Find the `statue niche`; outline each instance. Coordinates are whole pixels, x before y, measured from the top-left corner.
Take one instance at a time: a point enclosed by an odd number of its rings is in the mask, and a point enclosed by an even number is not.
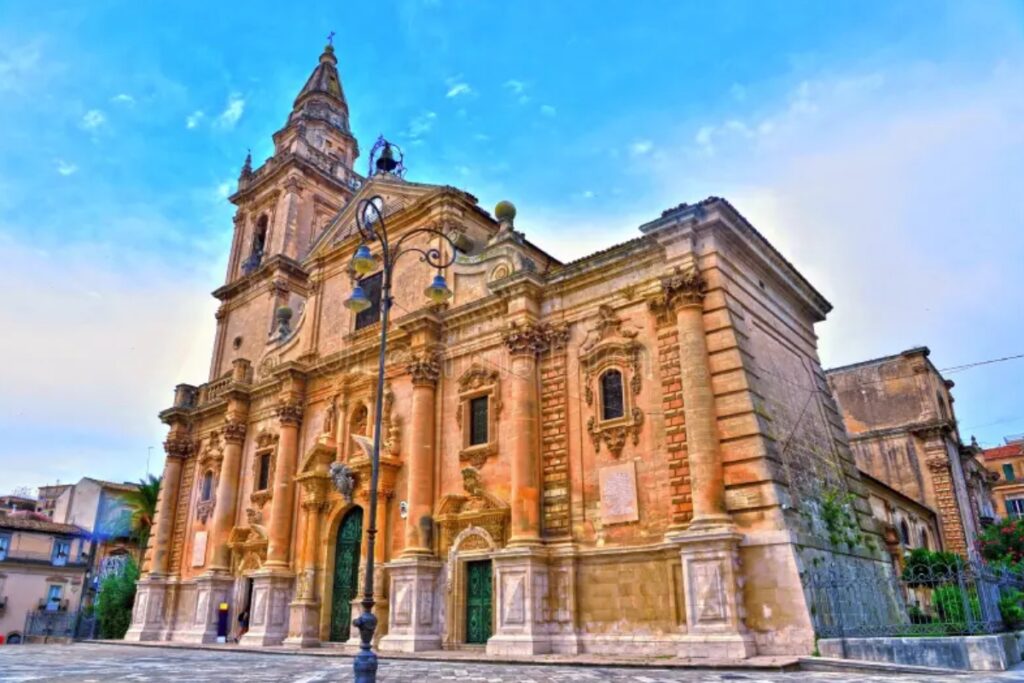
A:
[[[443,556],[449,551],[454,541],[463,530],[470,527],[484,528],[498,547],[502,547],[507,543],[510,512],[510,508],[506,503],[484,489],[479,472],[476,468],[467,466],[461,470],[465,495],[457,494],[449,494],[443,497],[439,503],[435,517],[439,528],[439,553]]]

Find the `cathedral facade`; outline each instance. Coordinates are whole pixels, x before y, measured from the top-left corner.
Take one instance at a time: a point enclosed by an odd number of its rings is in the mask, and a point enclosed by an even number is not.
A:
[[[356,172],[357,149],[332,47],[328,45],[274,142],[274,155],[255,170],[247,158],[232,200],[237,209],[226,283],[213,293],[221,302],[208,382],[177,386],[173,405],[160,414],[169,429],[159,508],[128,639],[197,642],[216,641],[221,613],[251,615],[242,644],[311,646],[359,641],[353,626],[364,576],[371,462],[366,449],[379,399],[382,420],[375,557],[379,649],[412,651],[479,646],[498,654],[621,652],[740,658],[758,654],[807,654],[814,648],[814,622],[804,585],[815,566],[840,564],[862,571],[886,571],[876,528],[816,351],[815,326],[831,306],[727,200],[715,198],[671,208],[640,227],[637,237],[565,264],[525,238],[510,203],[501,203],[492,217],[464,190],[412,182],[391,171]],[[455,296],[444,305],[429,304],[422,291],[435,273],[429,264],[409,257],[396,268],[383,397],[376,396],[380,275],[372,272],[359,282],[376,305],[356,315],[343,306],[354,285],[350,261],[360,242],[355,213],[360,200],[379,196],[391,235],[431,226],[452,238],[457,254],[446,240],[421,238],[413,245],[454,256],[444,273]],[[840,501],[853,533],[837,546],[822,512],[824,501]]]

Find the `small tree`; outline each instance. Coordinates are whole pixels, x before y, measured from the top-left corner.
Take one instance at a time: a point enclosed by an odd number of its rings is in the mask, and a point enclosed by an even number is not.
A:
[[[136,583],[140,575],[139,568],[134,558],[129,556],[121,571],[107,576],[101,583],[95,608],[100,638],[108,639],[122,639],[129,628],[136,590]]]
[[[145,556],[145,552],[152,526],[155,519],[161,479],[152,475],[147,475],[146,479],[140,479],[137,490],[125,494],[125,501],[131,513],[131,526],[132,534],[139,544],[139,562]]]

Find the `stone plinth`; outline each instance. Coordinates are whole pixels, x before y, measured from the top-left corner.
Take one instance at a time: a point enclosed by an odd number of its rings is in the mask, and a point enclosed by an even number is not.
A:
[[[391,607],[389,611],[388,633],[379,641],[379,648],[383,651],[415,652],[441,649],[441,625],[439,620],[437,594],[438,596],[441,563],[436,558],[412,556],[391,562],[387,566],[391,578],[390,591]]]
[[[196,592],[195,607],[187,622],[174,637],[176,641],[192,643],[217,643],[218,609],[221,602],[230,604],[234,583],[231,576],[220,573],[211,573],[200,576],[195,580]],[[230,637],[233,624],[228,620],[228,637]]]
[[[298,599],[289,604],[289,620],[288,637],[282,642],[286,645],[302,647],[319,647],[321,643],[320,634],[320,601],[311,599]]]
[[[289,601],[292,593],[293,577],[290,573],[276,572],[263,570],[253,575],[253,592],[249,631],[243,637],[240,644],[254,646],[279,645],[285,640],[289,629]]]
[[[493,556],[493,564],[496,590],[494,603],[495,617],[495,632],[486,645],[486,653],[497,655],[530,655],[551,653],[552,645],[548,625],[541,610],[548,591],[548,567],[549,559],[545,548],[531,546],[520,546],[507,549]]]
[[[756,647],[753,636],[744,625],[738,581],[738,545],[743,536],[728,527],[704,528],[675,533],[668,539],[680,545],[687,632],[679,641],[678,656],[686,658],[744,659],[756,655]]]
[[[168,626],[164,621],[165,603],[169,592],[168,587],[168,579],[154,576],[150,576],[138,582],[136,595],[130,627],[124,637],[125,640],[138,642],[163,640]]]

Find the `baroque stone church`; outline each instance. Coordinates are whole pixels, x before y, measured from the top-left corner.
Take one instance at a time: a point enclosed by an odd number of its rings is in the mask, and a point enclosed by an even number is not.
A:
[[[360,242],[354,209],[361,199],[380,195],[389,232],[396,236],[426,225],[449,235],[458,249],[444,273],[455,295],[444,305],[431,304],[422,293],[435,271],[412,257],[397,268],[382,410],[376,579],[379,650],[415,651],[480,646],[500,654],[640,652],[698,658],[810,653],[814,642],[813,614],[805,588],[806,575],[822,563],[885,572],[874,525],[838,413],[817,356],[814,325],[824,320],[831,304],[728,202],[718,197],[670,208],[641,226],[635,238],[564,263],[527,239],[510,203],[502,202],[493,216],[463,189],[412,182],[394,171],[357,172],[358,152],[332,46],[327,46],[274,140],[274,154],[256,169],[247,158],[231,201],[237,206],[226,282],[213,293],[220,302],[209,380],[198,386],[182,384],[160,418],[170,427],[158,510],[128,639],[212,642],[224,609],[233,627],[244,610],[251,616],[242,644],[312,646],[359,641],[354,628],[365,557],[370,458],[363,446],[373,430],[380,329],[379,272],[359,281],[375,305],[356,315],[342,305],[355,286],[350,261]],[[830,543],[821,501],[836,490],[858,535],[840,548]],[[423,239],[417,246],[448,250],[448,241]]]

